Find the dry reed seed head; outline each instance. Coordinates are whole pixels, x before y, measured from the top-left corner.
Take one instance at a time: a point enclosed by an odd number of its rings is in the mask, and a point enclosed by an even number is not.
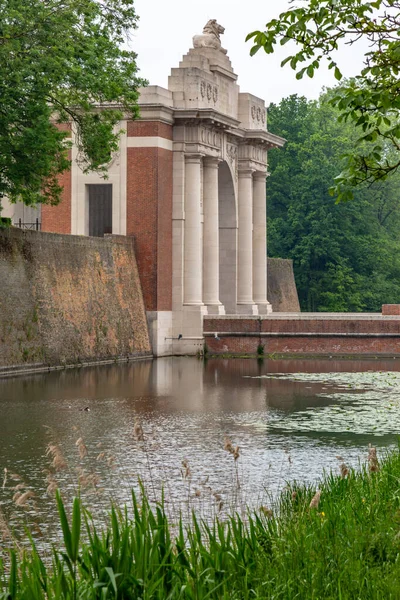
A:
[[[115,468],[115,457],[113,456],[109,456],[107,459],[107,464],[111,469]]]
[[[240,455],[239,450],[239,446],[236,446],[234,450],[233,455],[235,461],[238,460],[238,459]]]
[[[294,501],[297,497],[297,492],[295,491],[293,491],[291,497],[292,497],[292,501]]]
[[[191,477],[191,471],[189,465],[189,463],[187,459],[184,459],[182,462],[183,470],[181,470],[182,476],[185,479],[187,479]]]
[[[20,491],[17,491],[13,496],[12,498],[13,502],[16,502],[22,494]]]
[[[46,450],[46,455],[52,457],[52,465],[55,470],[59,471],[66,468],[67,466],[66,460],[65,460],[63,455],[59,446],[55,444],[49,443]]]
[[[26,506],[28,501],[35,496],[34,492],[32,490],[28,490],[22,494],[20,494],[18,498],[15,501],[16,506],[22,507]]]
[[[369,446],[369,451],[368,455],[369,471],[372,472],[378,472],[379,470],[379,462],[377,456],[377,452],[376,447],[373,447],[370,443]]]
[[[96,488],[98,485],[100,481],[99,477],[94,473],[88,474],[84,469],[80,469],[79,471],[79,475],[78,479],[79,483],[82,487],[91,487]]]
[[[227,436],[225,439],[224,446],[224,450],[229,452],[233,454],[234,453],[234,449],[233,445],[231,441]]]
[[[220,494],[215,492],[214,494],[213,492],[213,495],[216,501],[220,502],[222,499],[221,495]]]
[[[87,448],[84,442],[82,437],[80,437],[75,443],[78,449],[80,458],[81,460],[86,457],[88,453]]]
[[[201,491],[198,489],[196,489],[195,492],[195,497],[200,497],[201,495]]]
[[[3,480],[2,489],[4,489],[6,485],[7,479],[7,475],[8,471],[7,468],[4,468],[4,476]]]
[[[219,500],[218,507],[218,512],[221,512],[223,508],[224,504],[225,503],[221,500],[220,502]]]
[[[137,441],[144,441],[144,432],[141,424],[139,420],[137,420],[134,425],[134,435]]]
[[[105,452],[101,452],[101,454],[100,452],[96,458],[96,461],[104,460],[106,455]]]
[[[260,510],[266,517],[271,518],[273,517],[273,511],[267,507],[266,506],[262,506],[261,505]]]
[[[320,500],[321,495],[321,491],[318,490],[312,499],[309,506],[310,509],[314,509],[318,508]]]
[[[292,459],[290,455],[288,455],[288,460],[289,464],[292,464]]]
[[[15,491],[17,491],[25,488],[25,484],[23,483],[19,483],[21,484],[18,484],[12,488]]]
[[[347,477],[349,474],[349,470],[345,463],[342,463],[340,466],[340,470],[341,476],[343,479]]]
[[[49,473],[46,478],[48,485],[46,489],[46,494],[49,495],[53,495],[58,488],[58,485],[54,477],[51,473]]]
[[[5,516],[1,508],[0,509],[0,534],[3,539],[4,540],[8,540],[12,539],[12,535],[7,523]]]
[[[344,461],[343,457],[339,455],[338,456],[337,454],[336,459],[342,462],[343,461]]]

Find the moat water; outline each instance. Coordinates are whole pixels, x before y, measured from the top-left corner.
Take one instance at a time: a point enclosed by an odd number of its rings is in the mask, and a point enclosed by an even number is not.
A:
[[[121,505],[130,500],[130,492],[142,480],[151,500],[159,499],[164,489],[166,509],[172,516],[193,509],[206,518],[261,505],[272,506],[279,490],[294,480],[316,486],[324,471],[339,472],[340,463],[356,467],[365,462],[370,442],[377,447],[379,457],[396,444],[400,426],[400,360],[378,360],[373,361],[214,359],[203,362],[194,358],[168,358],[157,360],[71,370],[0,380],[0,507],[10,525],[18,530],[25,523],[33,524],[38,535],[51,539],[55,521],[54,497],[46,491],[50,483],[56,481],[68,503],[79,488],[85,503],[101,519],[111,501]],[[240,448],[238,459],[224,449],[225,438]],[[55,447],[66,464],[57,470],[52,466]],[[29,490],[34,494],[19,507],[16,498]],[[135,422],[143,427],[144,441],[136,439]],[[45,453],[50,443],[53,455]]]

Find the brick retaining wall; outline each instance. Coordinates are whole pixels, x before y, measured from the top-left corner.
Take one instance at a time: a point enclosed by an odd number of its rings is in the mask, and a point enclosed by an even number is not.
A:
[[[259,345],[264,345],[264,354],[339,355],[400,355],[400,316],[383,316],[379,314],[332,314],[284,314],[259,317],[209,316],[204,319],[204,329],[205,343],[212,354],[255,354]]]
[[[12,365],[52,365],[73,364],[120,357],[149,356],[151,352],[140,282],[136,262],[132,238],[113,236],[102,238],[53,234],[22,230],[11,228],[0,232],[0,368]]]

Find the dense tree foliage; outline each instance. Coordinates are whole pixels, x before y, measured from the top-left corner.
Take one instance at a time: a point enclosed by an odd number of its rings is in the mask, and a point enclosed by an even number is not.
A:
[[[318,101],[309,101],[303,97],[293,96],[282,100],[280,104],[269,106],[269,130],[288,139],[284,149],[269,151],[268,204],[268,255],[293,259],[297,286],[302,310],[315,311],[380,311],[382,303],[400,303],[400,201],[400,172],[371,186],[364,185],[356,189],[352,202],[336,203],[327,191],[334,177],[343,165],[343,153],[352,151],[356,136],[352,124],[338,121],[339,111],[329,103],[336,90],[323,93]]]
[[[137,88],[143,82],[137,78],[136,55],[123,47],[128,30],[136,27],[137,20],[132,0],[0,0],[0,195],[7,195],[12,201],[21,200],[28,205],[43,201],[57,202],[61,192],[57,176],[69,166],[66,153],[67,132],[56,127],[55,121],[72,123],[82,165],[85,169],[102,170],[109,161],[112,151],[118,147],[119,132],[114,129],[121,116],[121,109],[136,115]]]
[[[353,196],[348,184],[353,185],[383,179],[391,172],[397,170],[400,165],[400,0],[303,0],[265,25],[265,31],[255,31],[247,37],[253,41],[252,54],[263,48],[266,53],[272,53],[279,42],[282,46],[289,42],[290,53],[281,65],[289,64],[299,80],[305,74],[311,78],[323,60],[327,59],[328,67],[334,70],[335,77],[340,80],[342,76],[339,65],[335,61],[335,52],[343,41],[351,45],[363,40],[368,42],[364,68],[358,76],[339,88],[332,101],[339,109],[343,119],[352,121],[359,131],[359,140],[365,140],[372,143],[359,145],[351,148],[331,190],[331,194],[337,194],[339,199],[348,199]]]

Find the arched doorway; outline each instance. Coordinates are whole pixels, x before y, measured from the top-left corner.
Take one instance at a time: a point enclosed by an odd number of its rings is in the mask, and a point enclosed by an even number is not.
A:
[[[235,314],[237,293],[236,285],[237,279],[237,216],[234,185],[231,172],[227,163],[224,161],[219,165],[218,176],[219,216],[219,288],[220,300],[225,307],[226,314]]]

